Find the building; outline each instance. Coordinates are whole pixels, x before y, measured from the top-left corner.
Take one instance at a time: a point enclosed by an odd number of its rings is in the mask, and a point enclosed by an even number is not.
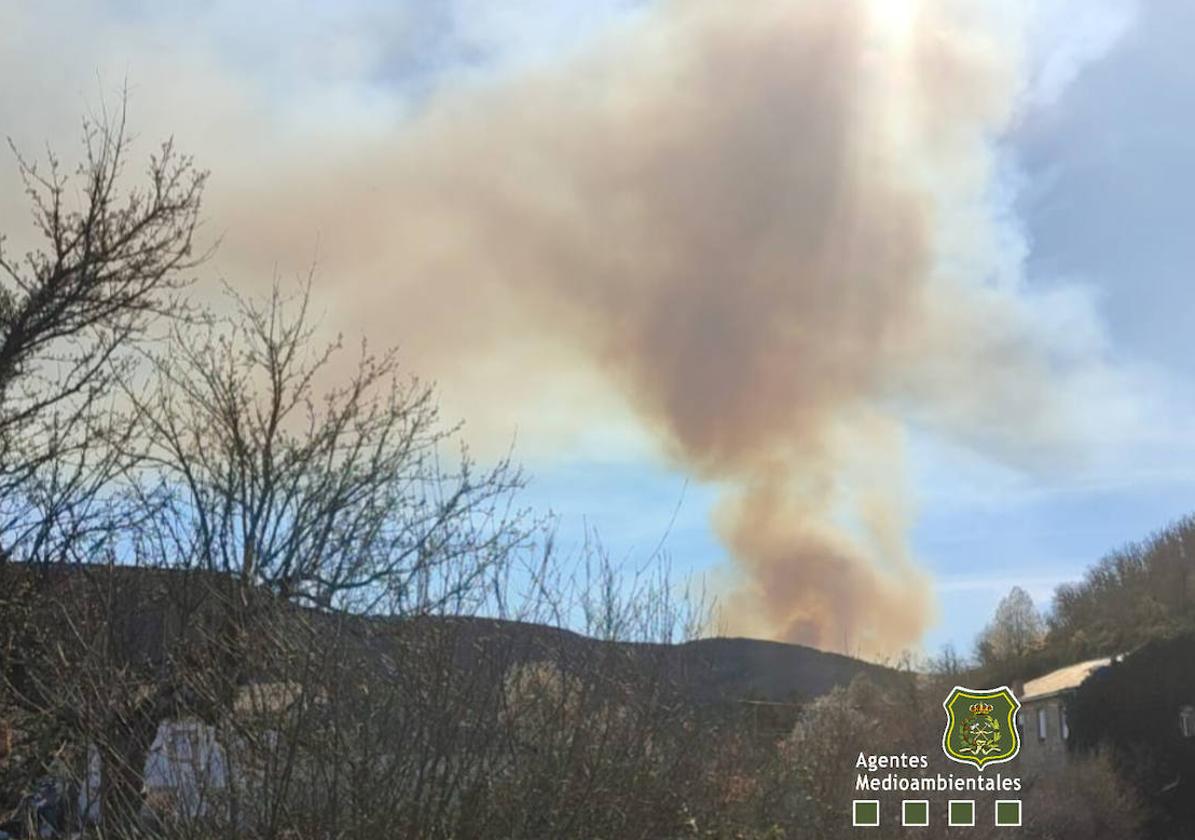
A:
[[[1021,703],[1018,725],[1022,742],[1020,755],[1023,768],[1032,771],[1056,769],[1066,763],[1069,753],[1068,742],[1071,736],[1068,705],[1077,690],[1093,675],[1113,663],[1119,657],[1105,657],[1073,664],[1013,687]]]

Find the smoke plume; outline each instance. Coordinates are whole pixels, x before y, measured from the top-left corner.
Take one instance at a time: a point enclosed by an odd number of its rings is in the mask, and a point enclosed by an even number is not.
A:
[[[275,261],[318,236],[321,277],[334,320],[401,347],[414,368],[439,378],[449,396],[467,394],[466,416],[511,419],[544,412],[544,399],[569,402],[566,413],[597,424],[616,394],[671,462],[725,492],[714,522],[735,563],[724,614],[727,629],[877,656],[917,642],[933,613],[927,580],[911,555],[908,534],[914,511],[904,464],[910,430],[942,435],[1000,458],[1032,461],[1084,432],[1079,405],[1115,376],[1103,363],[1099,325],[1079,296],[1030,292],[1021,278],[1024,241],[1001,204],[1002,175],[994,141],[1014,117],[1024,83],[1020,3],[777,0],[769,3],[671,0],[629,16],[580,53],[494,80],[445,85],[399,126],[344,140],[330,130],[304,147],[267,135],[259,113],[246,120],[237,142],[258,146],[260,157],[236,168],[205,159],[215,172],[210,213],[227,233],[217,261],[230,279],[271,274]]]
[[[1066,403],[1068,390],[1101,375],[1088,340],[1051,338],[1050,325],[1077,307],[1026,294],[1018,273],[1022,244],[989,201],[998,175],[993,139],[1011,118],[1020,84],[1016,21],[964,5],[799,1],[750,5],[685,0],[654,9],[567,64],[440,94],[398,134],[302,177],[284,191],[262,185],[263,200],[241,201],[229,228],[255,230],[254,248],[276,254],[270,219],[289,232],[304,201],[323,205],[308,222],[320,230],[325,264],[366,282],[334,289],[339,306],[376,336],[398,338],[417,361],[451,382],[471,370],[500,371],[475,385],[477,402],[507,403],[528,387],[549,386],[565,366],[589,365],[615,386],[675,464],[726,489],[715,522],[738,570],[724,610],[730,630],[877,655],[915,643],[933,614],[929,590],[907,547],[911,507],[902,458],[910,422],[997,450],[1026,450],[1026,441],[1057,440],[1076,427]]]

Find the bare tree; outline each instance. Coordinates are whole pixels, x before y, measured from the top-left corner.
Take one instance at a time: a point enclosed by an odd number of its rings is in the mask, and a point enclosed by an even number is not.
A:
[[[530,533],[511,495],[522,485],[521,473],[506,460],[480,471],[463,448],[446,468],[443,450],[454,442],[454,429],[441,426],[431,387],[400,376],[394,352],[374,356],[363,347],[356,361],[343,366],[341,342],[319,347],[310,313],[310,285],[288,300],[276,283],[267,299],[256,300],[229,293],[233,313],[206,330],[176,329],[168,351],[156,359],[159,386],[148,399],[130,392],[150,444],[137,490],[145,508],[156,513],[138,532],[136,555],[164,564],[227,574],[247,587],[261,587],[285,600],[318,608],[406,614],[443,610],[463,611],[468,599],[486,595],[485,580]]]
[[[71,708],[77,694],[48,676],[110,648],[106,622],[91,623],[68,609],[52,566],[109,559],[115,535],[134,511],[119,504],[115,481],[133,464],[135,425],[114,399],[119,384],[135,372],[138,351],[154,336],[155,324],[187,314],[182,294],[190,281],[187,273],[204,258],[194,247],[205,175],[167,141],[150,157],[143,182],[130,184],[127,164],[131,146],[122,100],[121,111],[84,124],[82,163],[67,167],[51,152],[39,163],[13,149],[29,201],[36,244],[23,254],[13,254],[0,235],[0,701],[5,716],[20,715],[24,724],[14,738],[14,758],[5,769],[37,765],[36,755],[61,754],[78,733],[94,728],[96,703],[90,710]],[[119,680],[91,684],[93,699],[112,699],[111,710],[119,717]],[[86,627],[86,645],[71,645],[78,627]],[[111,617],[100,597],[89,614]]]
[[[177,316],[185,309],[179,295],[188,282],[187,272],[203,259],[193,248],[206,175],[167,142],[150,158],[143,187],[129,187],[124,183],[129,144],[123,108],[117,115],[84,125],[84,161],[72,170],[51,153],[41,166],[14,151],[31,207],[34,229],[45,244],[20,256],[8,253],[0,235],[0,553],[34,559],[63,554],[112,514],[98,512],[97,500],[121,465],[116,444],[131,431],[111,402],[117,380],[129,373],[135,348],[161,316]]]

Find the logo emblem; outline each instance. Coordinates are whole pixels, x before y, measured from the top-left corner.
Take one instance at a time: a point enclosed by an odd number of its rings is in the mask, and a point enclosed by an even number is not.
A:
[[[1020,736],[1016,723],[1016,716],[1021,704],[1006,686],[987,690],[978,690],[956,686],[942,704],[948,718],[943,737],[943,749],[947,757],[957,762],[971,764],[982,770],[986,765],[1010,761],[1020,750]]]

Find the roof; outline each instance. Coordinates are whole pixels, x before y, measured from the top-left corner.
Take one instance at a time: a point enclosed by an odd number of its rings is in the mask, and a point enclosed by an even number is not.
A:
[[[1073,664],[1049,673],[1041,677],[1025,682],[1019,699],[1023,702],[1038,700],[1077,688],[1081,684],[1094,672],[1110,664],[1120,657],[1104,657]]]

